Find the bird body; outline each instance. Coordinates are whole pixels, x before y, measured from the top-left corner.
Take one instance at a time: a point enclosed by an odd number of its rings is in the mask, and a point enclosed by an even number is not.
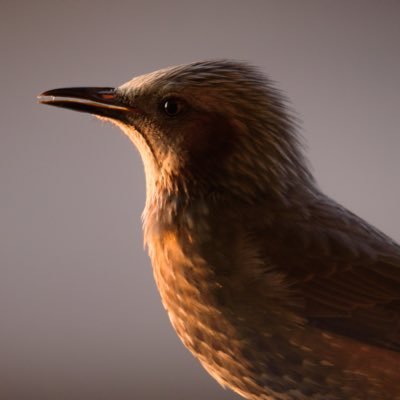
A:
[[[44,103],[92,113],[112,121],[121,127],[139,149],[145,166],[147,195],[143,216],[144,234],[161,298],[176,332],[187,347],[217,381],[249,399],[280,400],[400,400],[400,247],[392,240],[323,194],[313,179],[303,155],[294,119],[287,110],[285,101],[269,80],[248,65],[229,61],[210,61],[175,67],[136,78],[119,88],[59,89],[43,93],[47,96],[70,97],[91,101],[49,100]]]
[[[396,351],[378,349],[373,345],[345,338],[346,330],[338,328],[328,331],[318,326],[319,315],[316,301],[308,322],[304,314],[307,296],[295,288],[303,286],[306,291],[309,282],[311,297],[314,283],[312,276],[304,277],[305,257],[296,257],[298,252],[309,252],[309,259],[321,257],[312,263],[331,261],[336,253],[339,259],[343,250],[337,240],[344,240],[347,251],[363,265],[373,260],[371,254],[375,249],[364,249],[367,253],[361,254],[349,237],[337,238],[334,232],[331,236],[321,237],[318,231],[293,238],[293,215],[308,215],[302,222],[314,227],[316,216],[305,213],[320,201],[331,202],[326,198],[316,199],[311,203],[302,206],[302,210],[274,210],[268,218],[268,207],[263,206],[264,214],[260,215],[253,207],[226,202],[198,200],[176,213],[175,203],[149,211],[145,218],[146,238],[158,288],[174,328],[185,345],[196,356],[211,375],[223,385],[232,388],[248,399],[397,399],[399,395],[399,357]],[[285,282],[285,278],[275,265],[285,262],[285,269],[297,269],[299,283]],[[322,264],[321,271],[308,271],[326,279],[324,291],[330,286],[330,274],[335,279],[335,265],[329,266]],[[331,300],[332,293],[326,293],[326,298],[332,305],[331,318],[342,314],[334,306],[342,307],[340,293]],[[375,329],[389,332],[397,321],[376,321]],[[360,286],[373,300],[372,287],[361,281]],[[351,299],[357,295],[352,294],[350,284],[343,279],[343,284]],[[318,204],[326,214],[328,204]],[[270,259],[270,266],[265,265],[265,259]],[[347,265],[342,273],[350,273]],[[347,228],[354,228],[348,219]],[[331,206],[338,217],[334,202]],[[397,295],[394,285],[392,296]],[[309,239],[308,248],[303,243]],[[297,272],[292,271],[293,280]],[[363,331],[361,323],[357,328]]]

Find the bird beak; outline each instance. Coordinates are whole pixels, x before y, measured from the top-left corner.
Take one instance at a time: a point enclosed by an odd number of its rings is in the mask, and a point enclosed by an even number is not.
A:
[[[42,93],[37,97],[40,103],[92,114],[99,116],[123,121],[128,113],[136,109],[122,102],[121,98],[119,98],[115,88],[107,87],[72,87],[70,88],[62,88],[50,90]]]

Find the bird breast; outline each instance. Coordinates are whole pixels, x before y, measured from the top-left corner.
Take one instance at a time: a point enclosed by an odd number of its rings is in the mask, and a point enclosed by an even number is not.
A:
[[[197,241],[194,237],[194,232],[187,226],[192,224],[191,217],[187,216],[184,226],[180,224],[180,229],[169,224],[154,224],[153,228],[158,225],[157,229],[152,229],[153,234],[147,240],[155,278],[163,304],[168,313],[171,322],[178,335],[184,344],[200,361],[210,374],[223,385],[228,384],[223,377],[228,374],[227,367],[237,363],[233,346],[235,333],[226,313],[222,312],[219,302],[219,292],[221,288],[215,276],[215,272],[202,255]],[[206,226],[197,225],[195,234],[205,238],[208,234]]]
[[[282,356],[282,346],[287,342],[279,339],[288,328],[284,321],[285,313],[277,304],[271,302],[270,293],[265,294],[266,303],[260,291],[267,292],[262,281],[257,279],[255,272],[260,266],[256,255],[250,252],[245,241],[236,235],[234,227],[223,223],[213,224],[217,219],[201,204],[178,214],[177,218],[171,218],[171,211],[150,209],[145,214],[145,235],[156,281],[162,300],[172,324],[183,343],[199,360],[208,372],[221,384],[229,387],[247,398],[261,398],[253,395],[263,390],[266,399],[281,387],[286,389],[285,383],[277,379],[277,375],[284,375],[276,366],[275,360]],[[291,361],[298,364],[302,361],[298,357]],[[269,315],[269,303],[273,310]],[[276,323],[275,318],[279,318],[280,323]],[[220,218],[225,219],[219,211]]]

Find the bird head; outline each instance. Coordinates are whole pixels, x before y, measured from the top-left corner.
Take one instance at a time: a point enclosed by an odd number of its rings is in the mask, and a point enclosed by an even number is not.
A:
[[[40,98],[42,103],[89,113],[117,124],[129,136],[140,152],[145,168],[148,197],[153,197],[161,192],[172,195],[205,196],[211,193],[224,193],[250,201],[261,196],[284,197],[300,188],[311,188],[313,181],[303,157],[295,122],[286,105],[286,101],[270,80],[254,68],[244,63],[223,60],[199,62],[168,68],[137,77],[117,88],[95,87],[54,89],[43,93]]]

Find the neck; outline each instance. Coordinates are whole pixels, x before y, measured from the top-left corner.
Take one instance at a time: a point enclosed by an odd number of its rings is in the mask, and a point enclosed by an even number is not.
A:
[[[204,187],[199,184],[193,185],[188,182],[183,183],[176,182],[166,186],[158,181],[150,191],[146,199],[146,205],[142,216],[145,240],[146,244],[150,237],[162,228],[169,227],[183,227],[191,229],[191,223],[196,225],[196,215],[205,223],[208,214],[222,215],[225,209],[234,203],[237,209],[255,207],[261,204],[268,210],[291,208],[301,206],[311,201],[319,192],[313,182],[303,181],[293,181],[285,186],[285,190],[275,190],[269,186],[257,186],[247,189],[245,179],[242,186],[239,180],[232,186],[226,184]]]

